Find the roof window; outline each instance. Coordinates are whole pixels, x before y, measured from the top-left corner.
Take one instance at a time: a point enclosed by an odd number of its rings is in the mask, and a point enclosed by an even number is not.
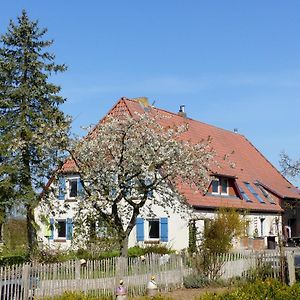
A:
[[[275,202],[271,196],[264,187],[262,187],[259,183],[255,183],[255,184],[259,189],[267,200],[272,204],[276,204]]]
[[[243,187],[239,186],[238,187],[241,193],[243,199],[247,201],[245,202],[252,202],[248,195],[246,193],[242,188]]]
[[[246,182],[244,182],[244,183],[247,188],[254,196],[260,203],[265,203],[258,193],[257,193],[251,185],[250,183]]]

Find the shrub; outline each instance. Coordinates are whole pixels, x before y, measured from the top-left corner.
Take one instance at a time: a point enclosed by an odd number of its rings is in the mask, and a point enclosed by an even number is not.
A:
[[[138,257],[145,254],[145,252],[144,248],[142,248],[138,246],[135,246],[128,249],[128,256],[131,257]]]
[[[29,261],[29,255],[25,254],[24,255],[20,255],[4,256],[0,257],[0,265],[9,265],[22,264]]]
[[[144,248],[145,252],[145,254],[151,253],[162,254],[162,255],[165,254],[170,254],[175,252],[175,251],[164,245],[150,245],[152,246],[148,246]]]
[[[3,233],[3,238],[5,242],[5,250],[12,253],[21,252],[19,251],[24,252],[27,248],[27,225],[26,220],[22,219],[10,219],[4,224]]]
[[[39,261],[39,262],[46,263],[53,263],[62,262],[70,260],[76,259],[76,257],[75,253],[71,252],[64,251],[56,249],[42,249],[37,255],[37,256],[33,258]]]
[[[228,291],[223,293],[217,294],[208,293],[204,295],[196,299],[198,300],[252,300],[259,300],[263,299],[282,300],[295,300],[299,299],[300,291],[300,284],[296,284],[291,287],[276,280],[272,279],[269,279],[265,281],[257,281],[253,283],[245,285],[232,291]]]
[[[206,286],[210,283],[209,282],[208,278],[201,274],[191,274],[189,275],[184,277],[183,282],[185,288],[201,288]]]

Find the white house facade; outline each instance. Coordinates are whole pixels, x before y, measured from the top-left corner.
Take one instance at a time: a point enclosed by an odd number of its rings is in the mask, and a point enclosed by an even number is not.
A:
[[[186,249],[189,245],[189,226],[192,221],[199,231],[203,231],[206,221],[215,218],[218,208],[234,208],[241,213],[241,217],[245,218],[249,224],[246,234],[249,239],[247,243],[240,241],[235,242],[235,248],[249,248],[253,246],[251,239],[261,239],[263,247],[274,246],[285,225],[282,222],[283,202],[289,200],[300,201],[300,191],[282,176],[276,169],[244,136],[187,118],[186,115],[171,113],[151,107],[158,112],[167,116],[170,124],[183,122],[189,124],[189,130],[185,137],[189,141],[198,142],[209,136],[212,138],[212,145],[216,152],[220,163],[219,169],[211,171],[211,181],[205,194],[201,194],[182,186],[177,186],[178,190],[185,198],[190,209],[183,217],[181,213],[153,205],[153,213],[151,217],[142,211],[137,219],[136,224],[129,237],[129,247],[137,245],[145,246],[156,244],[162,244],[176,250]],[[64,171],[60,174],[58,183],[59,187],[56,195],[52,195],[53,209],[42,205],[36,209],[37,222],[40,226],[39,236],[40,241],[52,248],[68,249],[74,246],[75,219],[78,197],[82,191],[81,182],[73,167],[64,166]],[[117,104],[112,108],[111,113],[121,107],[131,112],[136,111],[143,114],[143,106],[137,101],[125,98],[121,98]],[[230,168],[223,165],[223,158],[227,153],[231,154],[230,159],[234,166]]]

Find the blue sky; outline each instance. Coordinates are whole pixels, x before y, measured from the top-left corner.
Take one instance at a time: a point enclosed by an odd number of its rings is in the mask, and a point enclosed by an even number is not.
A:
[[[146,96],[158,107],[176,112],[180,105],[184,103],[189,117],[230,130],[236,128],[244,135],[278,168],[279,153],[284,150],[294,158],[300,157],[300,58],[300,17],[300,0],[283,1],[265,0],[240,1],[236,0],[203,1],[199,0],[105,1],[98,0],[82,1],[57,1],[10,0],[2,2],[0,13],[0,32],[5,33],[10,19],[20,15],[22,8],[26,9],[31,19],[39,19],[41,27],[48,27],[47,37],[56,40],[52,50],[56,55],[56,62],[68,64],[69,70],[53,79],[62,86],[62,95],[68,98],[62,109],[74,118],[73,133],[82,134],[80,127],[96,123],[121,96],[131,97]]]

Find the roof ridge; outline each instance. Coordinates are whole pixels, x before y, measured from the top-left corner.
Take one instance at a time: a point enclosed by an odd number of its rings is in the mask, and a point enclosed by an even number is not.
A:
[[[230,133],[230,134],[239,136],[243,137],[243,135],[239,133],[232,132],[231,130],[226,129],[210,124],[206,123],[202,121],[197,120],[189,117],[185,117],[181,116],[174,112],[169,111],[165,109],[152,106],[151,107],[151,108],[173,115],[177,117],[184,118],[182,119],[187,119],[191,121],[200,123],[217,129],[220,130]],[[125,101],[130,101],[134,103],[138,103],[137,102],[136,100],[124,97],[123,97]]]
[[[129,108],[127,104],[126,103],[127,98],[125,97],[121,97],[109,111],[105,114],[103,118],[100,119],[97,123],[88,133],[86,137],[92,134],[94,134],[93,133],[99,125],[100,124],[107,118],[120,103],[123,102],[126,107],[126,108],[132,118],[132,113],[131,113]]]

